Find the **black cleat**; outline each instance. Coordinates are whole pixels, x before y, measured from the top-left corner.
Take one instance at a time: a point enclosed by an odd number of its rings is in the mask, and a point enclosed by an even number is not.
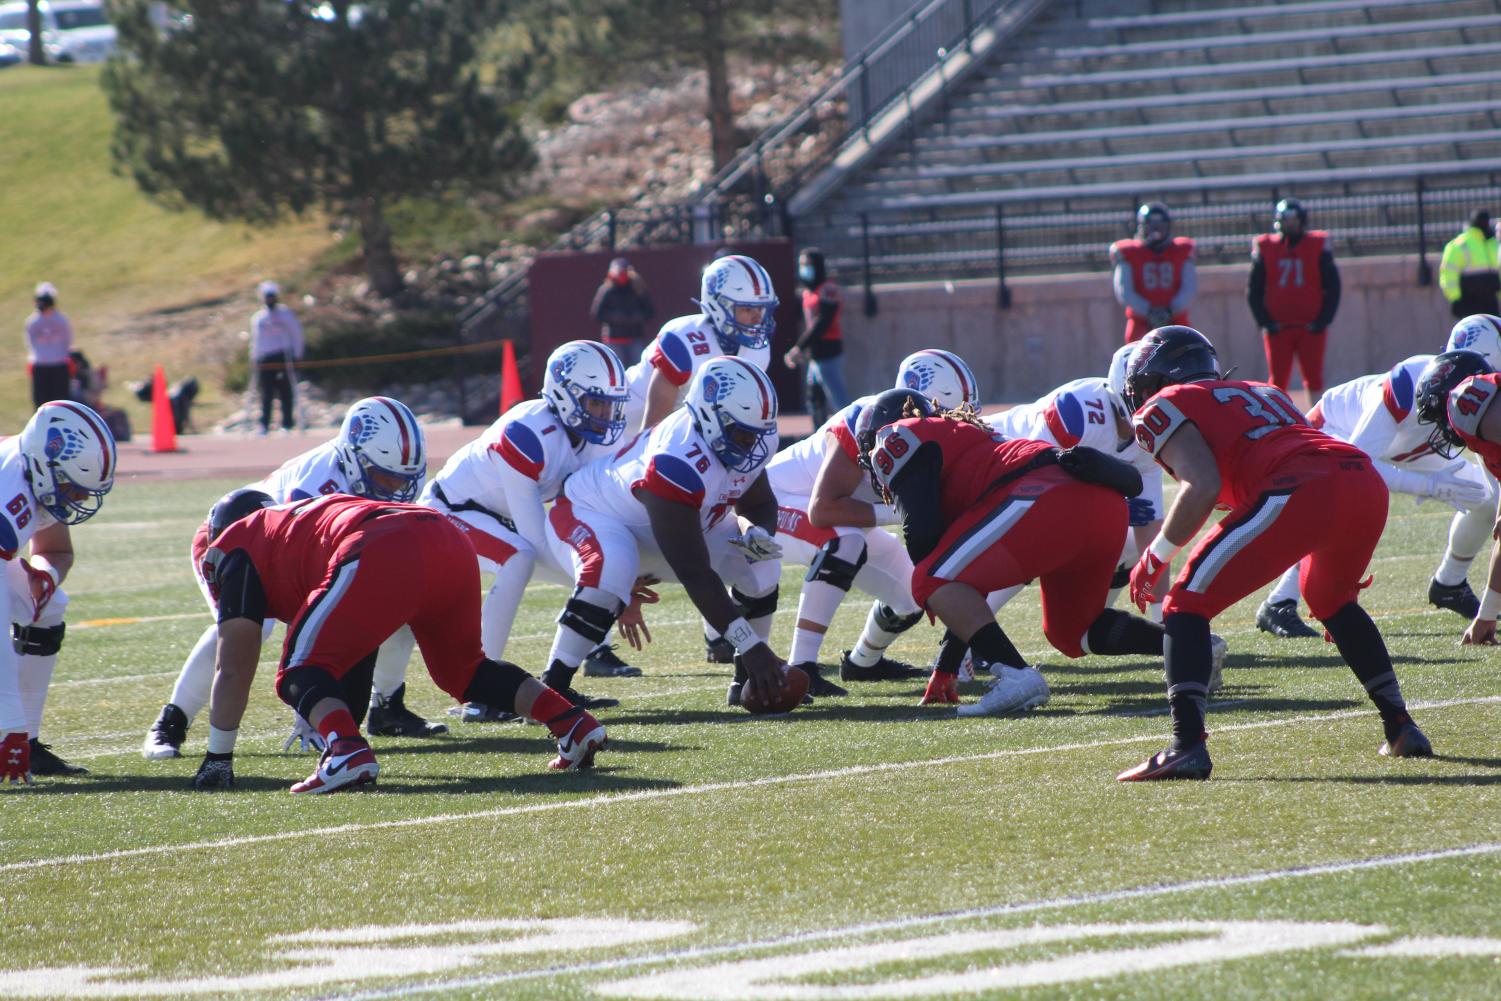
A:
[[[614,707],[620,704],[618,699],[588,696],[570,687],[554,689],[575,707],[591,710]]]
[[[1479,611],[1479,601],[1467,581],[1463,581],[1455,585],[1442,585],[1435,579],[1431,579],[1428,593],[1428,601],[1437,608],[1452,611],[1468,620],[1474,619]]]
[[[587,655],[582,664],[584,675],[595,677],[641,677],[643,672],[639,668],[629,665],[614,652],[618,646],[611,644],[597,647]]]
[[[367,733],[371,735],[393,737],[428,737],[449,733],[449,727],[443,723],[431,723],[404,706],[405,685],[401,684],[389,697],[383,697],[373,688],[366,728]]]
[[[1256,625],[1258,629],[1283,639],[1300,638],[1318,638],[1321,634],[1313,629],[1299,616],[1296,599],[1290,599],[1274,604],[1265,600],[1257,610]]]
[[[734,681],[729,684],[727,695],[727,705],[733,707],[740,706],[743,687],[743,682]]]
[[[735,649],[733,645],[722,637],[711,640],[705,636],[706,650],[706,662],[716,664],[728,664],[733,663],[735,655]]]
[[[164,706],[158,718],[149,731],[143,743],[142,754],[148,760],[162,760],[179,757],[181,748],[189,722],[182,710],[174,704],[169,703]]]
[[[803,671],[809,676],[809,686],[807,694],[816,697],[835,697],[848,695],[848,690],[822,677],[819,664],[809,662],[801,664],[793,665]]]
[[[1164,749],[1134,768],[1124,771],[1117,776],[1118,781],[1127,782],[1165,780],[1208,780],[1212,771],[1212,763],[1205,743],[1201,742],[1192,748],[1184,750]]]
[[[930,674],[928,670],[916,667],[882,656],[875,665],[864,667],[854,664],[850,658],[851,651],[845,650],[843,654],[840,667],[840,680],[847,682],[857,682],[922,679],[926,681]]]
[[[29,741],[30,747],[31,771],[34,776],[77,776],[89,774],[87,768],[68,763],[50,751],[50,745],[44,744],[34,738]]]
[[[1434,754],[1431,743],[1411,719],[1401,725],[1396,737],[1383,742],[1379,750],[1380,755],[1396,758],[1432,758]]]

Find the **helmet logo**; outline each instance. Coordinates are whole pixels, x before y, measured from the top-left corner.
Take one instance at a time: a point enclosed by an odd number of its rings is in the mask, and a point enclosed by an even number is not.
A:
[[[904,378],[904,382],[907,388],[921,392],[926,390],[933,380],[934,372],[929,366],[921,365],[913,365],[907,372]]]
[[[1454,333],[1454,349],[1467,349],[1479,340],[1479,332],[1473,325],[1461,326]]]
[[[48,428],[44,449],[44,453],[49,460],[56,460],[63,456],[67,444],[63,432],[56,427]]]
[[[711,375],[705,378],[703,385],[703,394],[706,402],[712,404],[717,402],[721,387],[719,381],[716,377]]]
[[[376,423],[363,415],[355,414],[350,421],[348,436],[350,441],[355,445],[362,445],[373,437],[377,431]]]

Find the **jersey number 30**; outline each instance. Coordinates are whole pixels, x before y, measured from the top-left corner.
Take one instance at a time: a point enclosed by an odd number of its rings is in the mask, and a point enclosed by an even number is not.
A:
[[[1303,423],[1294,405],[1280,390],[1271,386],[1252,386],[1247,389],[1236,387],[1221,387],[1214,390],[1214,398],[1220,403],[1238,402],[1243,405],[1248,416],[1261,424],[1246,431],[1245,436],[1253,440],[1261,438],[1277,428],[1291,426]]]

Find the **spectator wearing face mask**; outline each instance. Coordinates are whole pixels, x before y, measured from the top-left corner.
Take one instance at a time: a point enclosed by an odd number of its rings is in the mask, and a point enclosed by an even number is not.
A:
[[[291,309],[279,302],[279,286],[273,281],[262,281],[257,289],[265,306],[253,315],[251,325],[251,353],[261,397],[260,434],[268,433],[274,399],[280,398],[284,430],[290,431],[295,427],[293,398],[295,379],[293,362],[301,359],[304,351],[303,332],[300,322]]]
[[[26,321],[28,371],[31,377],[33,404],[38,407],[47,402],[68,399],[70,386],[70,353],[73,347],[73,335],[70,321],[56,307],[57,290],[50,282],[41,282],[35,289],[35,310]]]
[[[807,381],[810,406],[816,427],[821,426],[829,415],[846,407],[851,401],[843,375],[841,314],[842,302],[838,286],[827,277],[824,254],[816,248],[806,248],[799,257],[798,276],[803,289],[802,297],[804,328],[796,343],[784,356],[784,363],[791,369],[804,362],[808,362]]]
[[[616,258],[611,263],[605,279],[596,292],[591,307],[591,316],[601,324],[601,340],[613,349],[627,367],[634,365],[639,361],[646,338],[646,326],[654,316],[654,307],[644,281],[625,258]]]

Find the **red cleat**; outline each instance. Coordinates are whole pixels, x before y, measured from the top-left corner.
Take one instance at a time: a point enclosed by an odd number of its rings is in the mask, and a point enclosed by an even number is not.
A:
[[[558,737],[558,757],[549,762],[548,768],[556,770],[582,770],[592,767],[596,752],[605,748],[607,744],[607,736],[604,726],[589,713],[581,711],[579,717],[567,733]]]
[[[379,765],[368,743],[363,737],[356,735],[334,739],[324,751],[313,774],[292,786],[290,791],[295,794],[311,794],[328,793],[375,783],[379,770]]]

